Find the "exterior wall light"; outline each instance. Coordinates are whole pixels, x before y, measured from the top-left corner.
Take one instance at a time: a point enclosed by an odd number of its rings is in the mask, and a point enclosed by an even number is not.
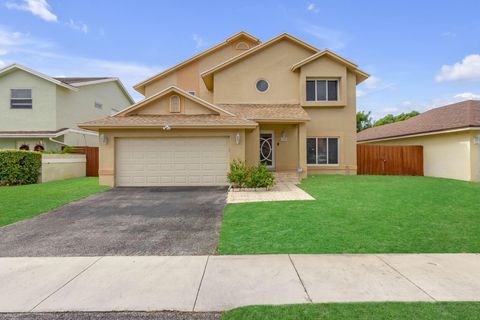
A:
[[[163,128],[163,130],[168,131],[172,130],[171,129],[171,128],[167,123]]]
[[[480,135],[479,135],[475,137],[474,140],[474,144],[479,145],[480,145]]]
[[[235,137],[235,141],[237,145],[239,145],[241,141],[241,137],[239,132],[238,131]]]
[[[281,139],[279,139],[283,142],[288,141],[288,139],[287,134],[285,130],[282,130],[281,135]]]
[[[99,140],[101,145],[107,145],[108,143],[108,137],[104,134],[103,133],[99,135]]]

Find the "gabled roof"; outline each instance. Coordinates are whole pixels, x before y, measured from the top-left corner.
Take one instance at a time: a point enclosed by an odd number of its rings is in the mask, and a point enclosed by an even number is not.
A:
[[[0,77],[14,70],[21,70],[53,83],[57,85],[74,91],[78,91],[78,89],[73,86],[46,75],[39,72],[26,67],[22,65],[14,63],[2,69],[0,69]]]
[[[117,82],[120,88],[132,105],[135,101],[131,96],[128,91],[120,80],[119,78],[113,77],[55,77],[54,79],[58,80],[65,83],[75,87],[79,87],[104,83],[111,82]]]
[[[117,127],[128,128],[144,127],[155,128],[170,127],[174,128],[191,127],[213,127],[218,128],[229,127],[242,128],[247,127],[252,128],[257,126],[258,123],[237,117],[213,114],[198,115],[171,114],[167,115],[134,115],[119,117],[109,117],[86,122],[79,124],[79,127],[92,130],[103,128],[113,128]]]
[[[96,82],[100,80],[112,79],[116,79],[117,78],[109,77],[52,77],[57,80],[58,80],[67,84],[76,84],[88,82]]]
[[[207,55],[213,52],[230,44],[230,43],[239,39],[245,38],[254,42],[258,44],[260,40],[252,35],[244,31],[241,31],[228,38],[224,41],[196,55],[178,64],[155,75],[135,85],[134,84],[134,89],[144,95],[146,85],[154,81],[166,76],[190,63],[194,62]]]
[[[129,107],[124,109],[113,115],[114,116],[125,116],[155,100],[159,99],[168,94],[172,93],[172,92],[182,96],[185,98],[195,102],[209,109],[217,112],[222,115],[235,116],[234,114],[217,106],[206,101],[196,96],[192,95],[185,91],[175,86],[171,86],[143,100],[136,103]]]
[[[221,107],[229,111],[242,118],[259,122],[274,122],[278,121],[293,122],[304,122],[310,120],[308,113],[298,104],[220,104]]]
[[[385,140],[411,136],[440,133],[446,131],[465,129],[480,129],[480,100],[469,100],[429,110],[419,115],[404,121],[394,123],[371,128],[357,133],[357,141]]]
[[[357,84],[365,80],[369,77],[369,74],[359,69],[358,70],[358,65],[348,60],[329,50],[325,48],[325,50],[318,52],[307,58],[293,65],[291,69],[293,71],[297,70],[303,66],[316,60],[322,57],[326,56],[346,66],[350,70],[356,73],[358,77]]]
[[[213,75],[214,73],[224,69],[229,66],[254,54],[278,42],[286,39],[298,44],[303,47],[309,49],[312,53],[316,53],[320,51],[318,48],[314,47],[307,43],[287,33],[284,33],[269,40],[246,51],[223,62],[201,73],[201,75],[208,89],[212,90],[213,86]]]

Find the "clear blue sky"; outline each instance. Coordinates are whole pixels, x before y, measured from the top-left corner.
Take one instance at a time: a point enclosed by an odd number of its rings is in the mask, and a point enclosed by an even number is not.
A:
[[[262,40],[267,40],[283,32],[288,32],[320,48],[328,48],[353,61],[373,77],[359,87],[358,110],[372,110],[376,118],[387,113],[398,113],[415,109],[420,111],[464,98],[480,98],[480,1],[354,1],[198,1],[110,0],[0,0],[0,66],[17,62],[53,76],[119,76],[128,87],[219,42],[240,30],[248,31]]]

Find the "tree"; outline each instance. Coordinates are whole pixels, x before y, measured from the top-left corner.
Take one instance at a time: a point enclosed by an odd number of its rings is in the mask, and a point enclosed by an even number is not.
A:
[[[373,126],[373,121],[371,117],[371,112],[359,111],[356,115],[357,128],[357,132],[370,128]]]
[[[408,113],[402,113],[398,115],[395,116],[391,114],[389,114],[382,118],[376,121],[373,125],[374,127],[397,122],[403,121],[411,118],[416,116],[420,114],[418,111],[412,111]],[[358,125],[358,121],[357,119],[357,123]],[[358,120],[358,115],[357,118]]]

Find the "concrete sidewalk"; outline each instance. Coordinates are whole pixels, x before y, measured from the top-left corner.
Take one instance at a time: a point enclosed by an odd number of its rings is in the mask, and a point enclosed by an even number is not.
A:
[[[480,300],[480,254],[384,254],[378,255],[261,255],[239,256],[164,256],[98,257],[0,258],[0,312],[103,311],[152,311],[167,310],[190,311],[220,311],[246,305],[259,304],[280,304],[326,302],[391,301]]]

